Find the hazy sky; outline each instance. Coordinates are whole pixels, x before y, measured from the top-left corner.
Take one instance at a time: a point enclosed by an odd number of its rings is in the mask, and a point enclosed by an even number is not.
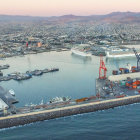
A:
[[[81,15],[103,14],[109,13],[115,11],[127,11],[140,12],[140,0],[0,0],[0,14],[19,15],[24,15],[43,16],[54,16],[70,14]]]

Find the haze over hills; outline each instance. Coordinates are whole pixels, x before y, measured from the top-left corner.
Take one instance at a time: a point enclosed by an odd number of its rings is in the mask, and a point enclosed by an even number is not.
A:
[[[84,16],[68,15],[59,16],[45,17],[38,17],[30,16],[26,16],[14,15],[16,16],[8,15],[0,15],[0,22],[17,21],[15,22],[22,21],[20,22],[25,21],[25,22],[32,21],[40,21],[57,22],[65,22],[63,23],[72,22],[95,22],[93,21],[105,22],[114,23],[112,22],[119,23],[140,23],[140,12],[136,13],[137,12],[114,12],[109,14],[103,15],[96,15]]]

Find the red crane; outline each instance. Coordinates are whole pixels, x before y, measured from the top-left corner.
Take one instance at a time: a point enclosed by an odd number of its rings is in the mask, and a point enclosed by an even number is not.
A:
[[[26,47],[28,47],[28,41],[26,44]]]
[[[107,69],[105,66],[105,64],[103,60],[103,56],[100,56],[100,62],[99,75],[99,79],[106,79],[106,75]],[[103,69],[103,73],[102,71]]]

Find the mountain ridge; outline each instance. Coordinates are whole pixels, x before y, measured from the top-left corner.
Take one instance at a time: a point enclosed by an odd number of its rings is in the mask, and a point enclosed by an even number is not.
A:
[[[93,21],[110,22],[115,22],[119,23],[126,22],[131,23],[136,22],[140,23],[140,12],[133,12],[127,11],[129,12],[113,12],[108,14],[102,15],[96,15],[82,16],[70,14],[69,15],[55,16],[47,17],[35,16],[31,16],[25,15],[27,16],[21,15],[0,15],[0,21],[9,21],[13,20],[18,21],[35,21],[42,20],[42,21],[44,20],[52,22],[54,21],[61,22],[69,22],[80,21],[78,22],[83,21]]]

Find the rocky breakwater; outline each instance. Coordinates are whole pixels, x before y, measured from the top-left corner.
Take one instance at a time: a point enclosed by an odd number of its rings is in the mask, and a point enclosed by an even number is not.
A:
[[[106,100],[97,102],[93,102],[81,104],[71,105],[73,106],[68,106],[60,108],[53,109],[40,111],[36,112],[33,112],[21,114],[11,115],[13,116],[0,117],[0,128],[5,128],[15,126],[22,125],[34,122],[39,121],[47,120],[62,117],[67,116],[84,113],[92,112],[96,111],[101,110],[112,108],[119,106],[121,106],[135,103],[140,102],[140,95],[136,95],[134,96],[130,96],[121,98]]]

